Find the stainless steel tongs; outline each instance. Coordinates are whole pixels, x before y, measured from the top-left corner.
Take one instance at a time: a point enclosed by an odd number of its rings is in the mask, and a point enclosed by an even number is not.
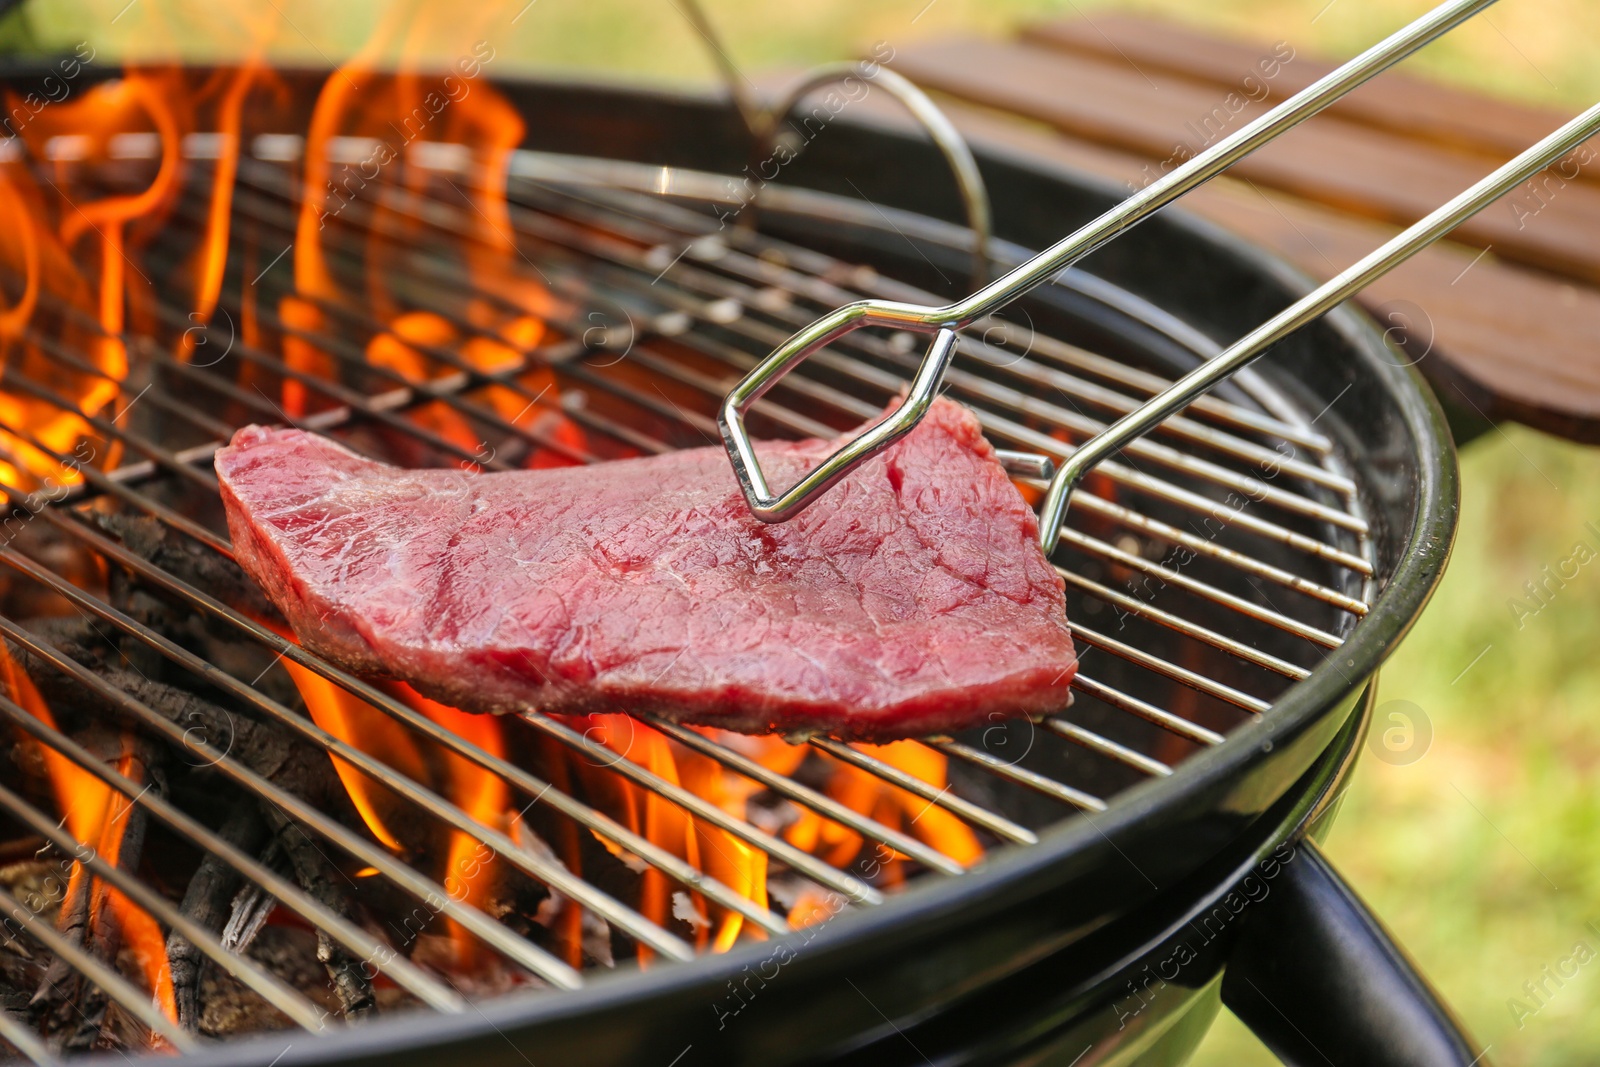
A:
[[[778,523],[794,517],[849,472],[911,430],[920,421],[937,393],[955,351],[957,332],[1047,282],[1081,258],[1490,5],[1496,0],[1450,0],[1308,87],[1018,267],[960,301],[941,307],[876,300],[855,301],[823,316],[785,341],[730,391],[718,412],[721,435],[752,513],[763,522]],[[1039,539],[1047,554],[1054,548],[1072,491],[1089,470],[1174,414],[1299,329],[1312,322],[1600,132],[1599,103],[1443,205],[1075,449],[1055,471],[1040,510]],[[774,494],[759,464],[743,418],[753,404],[809,355],[844,335],[870,325],[935,334],[902,406],[830,455],[795,484]]]

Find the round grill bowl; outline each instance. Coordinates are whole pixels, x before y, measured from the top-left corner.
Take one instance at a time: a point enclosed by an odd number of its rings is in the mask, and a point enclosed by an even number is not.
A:
[[[1073,995],[1051,1025],[1067,1026],[1065,1015],[1116,1012],[1128,976],[1107,961],[1137,957],[1150,941],[1155,902],[1205,897],[1298,829],[1347,763],[1360,735],[1359,701],[1375,672],[1421,611],[1447,558],[1457,509],[1454,456],[1441,411],[1415,371],[1402,366],[1372,322],[1347,307],[1302,331],[1257,365],[1261,377],[1304,413],[1324,411],[1317,424],[1344,456],[1372,529],[1371,609],[1333,653],[1256,720],[1233,729],[1226,743],[1186,759],[1171,777],[1149,781],[1118,796],[1107,812],[1063,820],[1034,847],[1001,849],[964,877],[919,882],[881,907],[846,914],[780,941],[749,944],[725,955],[598,980],[579,992],[508,997],[455,1016],[405,1016],[314,1040],[290,1034],[224,1042],[194,1058],[215,1065],[360,1063],[592,1064],[803,1063],[859,1054],[873,1062],[924,1061],[911,1038],[929,1020],[954,1017],[1028,975],[1049,976],[1040,998]],[[1173,209],[1122,236],[1082,264],[1082,271],[1153,305],[1214,342],[1234,339],[1308,289],[1307,280],[1264,253]],[[529,119],[529,148],[734,174],[749,162],[749,140],[727,105],[707,98],[565,82],[508,81],[498,86]],[[934,149],[918,136],[846,114],[783,171],[782,182],[947,220],[959,220],[959,201]],[[993,201],[997,236],[1025,248],[1039,248],[1103,211],[1123,192],[1033,159],[977,147]],[[1195,356],[1088,282],[1044,298],[1080,333],[1172,365]],[[1186,1007],[1217,973],[1220,959],[1188,971],[1170,1004]],[[782,234],[850,258],[847,231]],[[763,226],[788,226],[782,211],[762,212]],[[939,1062],[988,1062],[975,1052]],[[873,260],[906,252],[876,248]]]

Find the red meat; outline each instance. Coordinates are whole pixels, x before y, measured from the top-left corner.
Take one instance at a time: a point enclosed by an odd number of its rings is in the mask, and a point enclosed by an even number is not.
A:
[[[649,711],[677,720],[738,730],[876,740],[940,733],[1065,707],[1076,660],[1064,613],[1063,585],[1036,545],[1036,519],[1004,472],[970,411],[940,399],[917,428],[788,523],[767,526],[751,518],[722,448],[710,447],[594,466],[502,473],[399,469],[359,457],[329,439],[296,430],[245,427],[215,458],[237,558],[283,612],[305,646],[358,673],[401,678],[434,699],[473,711]],[[773,485],[785,485],[835,447],[836,441],[761,444],[757,451]]]

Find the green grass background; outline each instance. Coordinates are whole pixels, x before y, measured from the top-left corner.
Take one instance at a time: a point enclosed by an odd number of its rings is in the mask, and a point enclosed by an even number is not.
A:
[[[1513,426],[1488,434],[1465,451],[1461,531],[1453,561],[1430,609],[1383,673],[1381,700],[1407,700],[1424,709],[1435,734],[1427,755],[1407,767],[1363,759],[1327,848],[1360,892],[1375,906],[1501,1065],[1580,1065],[1600,1060],[1600,958],[1595,958],[1518,1026],[1507,1002],[1535,1003],[1521,989],[1584,942],[1600,953],[1600,875],[1600,801],[1593,786],[1600,753],[1600,559],[1589,564],[1542,610],[1519,626],[1507,603],[1545,565],[1566,557],[1580,538],[1600,546],[1584,524],[1600,521],[1600,454]],[[256,39],[274,60],[320,62],[344,57],[385,24],[414,28],[409,45],[446,62],[480,38],[495,44],[497,69],[590,70],[635,80],[710,82],[706,51],[670,0],[524,0],[424,2],[421,21],[409,17],[416,4],[357,1],[51,0],[28,5],[29,32],[38,41],[90,41],[114,54],[245,52]],[[986,0],[705,0],[736,64],[750,73],[851,56],[879,39],[898,45],[954,33],[1002,35],[1029,18],[1076,16],[1119,5],[1338,56],[1350,55],[1429,6],[1418,0]],[[1593,0],[1508,0],[1412,60],[1408,68],[1442,80],[1573,110],[1600,98],[1600,5]],[[1207,1067],[1245,1067],[1274,1061],[1226,1012],[1197,1058]],[[408,35],[390,33],[389,55]]]

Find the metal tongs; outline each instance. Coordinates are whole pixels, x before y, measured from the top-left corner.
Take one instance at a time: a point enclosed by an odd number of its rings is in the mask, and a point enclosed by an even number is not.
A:
[[[826,314],[786,340],[731,390],[719,410],[720,431],[741,487],[755,517],[768,524],[788,521],[816,500],[844,476],[915,427],[934,400],[955,351],[957,332],[1056,277],[1073,263],[1485,8],[1496,0],[1451,0],[1423,16],[1000,278],[955,303],[940,307],[876,300],[854,302]],[[1088,471],[1177,412],[1296,331],[1325,314],[1599,132],[1600,104],[1596,104],[1181,378],[1071,452],[1054,472],[1040,510],[1039,541],[1046,554],[1053,551],[1072,491]],[[753,404],[808,356],[842,336],[869,325],[935,334],[903,403],[896,410],[842,446],[792,486],[774,494],[757,459],[743,420]],[[988,221],[973,218],[982,250]]]

